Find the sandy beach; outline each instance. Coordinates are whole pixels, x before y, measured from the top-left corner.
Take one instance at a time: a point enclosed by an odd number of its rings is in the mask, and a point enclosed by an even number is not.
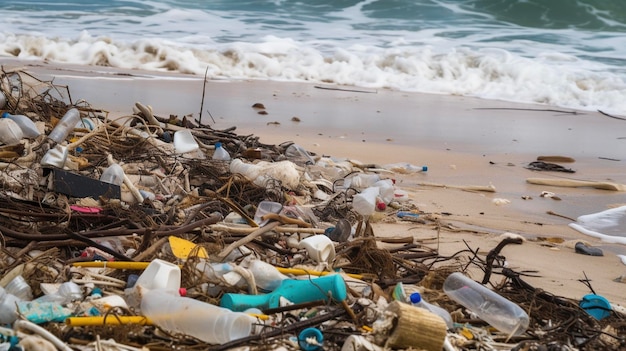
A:
[[[626,272],[626,267],[616,255],[626,254],[626,246],[606,243],[572,229],[568,225],[579,216],[626,204],[626,193],[588,188],[569,188],[527,184],[526,179],[532,177],[603,181],[626,184],[624,151],[626,147],[626,121],[608,117],[596,112],[574,111],[547,106],[483,100],[470,97],[435,95],[300,83],[265,81],[221,81],[208,79],[206,89],[202,122],[217,130],[237,126],[237,134],[255,134],[266,144],[294,141],[313,153],[379,164],[402,162],[428,166],[428,172],[409,175],[394,175],[397,186],[410,192],[411,199],[421,211],[439,216],[442,223],[457,227],[456,231],[441,230],[439,240],[433,228],[405,222],[378,221],[373,224],[376,236],[414,236],[430,247],[438,247],[440,254],[451,254],[468,245],[485,253],[497,245],[503,232],[515,233],[526,237],[524,244],[507,246],[502,252],[511,267],[521,271],[534,271],[538,278],[527,278],[530,283],[556,295],[577,299],[591,291],[579,280],[588,277],[595,291],[617,305],[626,306],[623,283],[614,280]],[[112,116],[130,114],[135,101],[151,106],[157,116],[199,114],[203,91],[203,77],[89,67],[1,60],[5,68],[21,67],[36,77],[69,86],[74,102],[83,99],[95,107],[109,111]],[[541,156],[567,156],[575,159],[574,163],[563,164],[577,173],[539,172],[526,169],[526,165]],[[603,257],[594,257],[574,253],[574,243],[582,240],[605,251]],[[494,185],[496,192],[466,191],[460,188],[471,185]],[[560,200],[539,196],[543,191],[554,192]],[[256,103],[263,103],[267,115],[251,107]],[[561,238],[563,243],[551,243],[543,238]],[[495,199],[506,199],[509,203],[496,206]]]

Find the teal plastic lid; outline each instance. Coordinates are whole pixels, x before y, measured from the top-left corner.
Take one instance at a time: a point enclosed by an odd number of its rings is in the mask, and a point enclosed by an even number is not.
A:
[[[608,300],[600,295],[592,294],[588,294],[583,297],[579,304],[580,307],[584,309],[587,313],[596,319],[600,320],[610,316],[611,306]]]

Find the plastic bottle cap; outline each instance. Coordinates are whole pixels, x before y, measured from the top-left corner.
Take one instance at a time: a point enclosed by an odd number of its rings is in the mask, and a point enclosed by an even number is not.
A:
[[[187,289],[185,288],[179,288],[179,295],[184,297],[187,296]]]
[[[221,142],[217,142],[216,141],[215,146],[216,149],[222,146],[222,143]]]
[[[316,328],[306,328],[299,334],[298,339],[298,343],[302,350],[307,351],[312,351],[317,350],[322,348],[323,336],[322,332]],[[315,338],[316,343],[312,344],[307,341],[308,338]]]
[[[2,114],[2,118],[7,118],[9,115],[9,113],[7,112],[5,112]]]
[[[422,298],[420,293],[416,292],[410,295],[410,301],[414,304],[416,304],[422,301]]]

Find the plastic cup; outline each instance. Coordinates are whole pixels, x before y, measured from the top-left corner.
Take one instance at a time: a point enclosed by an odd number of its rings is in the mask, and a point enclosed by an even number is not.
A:
[[[335,249],[333,241],[329,237],[325,235],[314,235],[304,239],[299,242],[299,247],[307,250],[308,256],[317,262],[320,263],[324,262],[329,263],[334,259],[335,255]]]
[[[270,213],[277,214],[282,210],[282,204],[276,202],[268,201],[261,201],[258,205],[255,213],[254,220],[257,224],[261,227],[268,223],[269,220],[262,220],[263,216]]]

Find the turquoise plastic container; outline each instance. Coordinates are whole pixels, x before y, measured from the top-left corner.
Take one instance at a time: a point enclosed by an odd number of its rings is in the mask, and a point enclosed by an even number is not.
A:
[[[303,303],[322,300],[327,301],[331,298],[336,301],[342,301],[346,299],[347,295],[347,291],[345,282],[341,275],[333,274],[313,279],[301,280],[287,279],[282,282],[279,287],[270,293],[262,295],[235,294],[231,293],[224,294],[220,302],[220,306],[238,312],[242,312],[251,308],[257,308],[261,310],[265,310],[279,307],[280,303],[280,298],[283,297],[295,304]]]

